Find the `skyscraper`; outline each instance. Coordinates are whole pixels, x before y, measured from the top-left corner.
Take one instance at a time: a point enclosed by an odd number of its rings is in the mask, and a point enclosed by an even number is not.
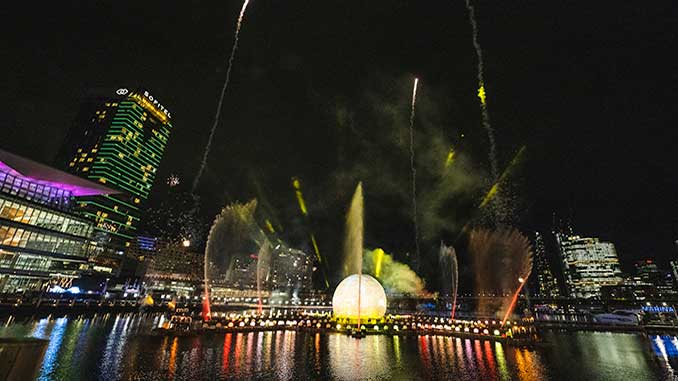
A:
[[[135,235],[141,216],[140,207],[148,197],[172,129],[170,112],[147,91],[121,88],[107,96],[90,98],[83,102],[79,113],[57,157],[57,163],[69,172],[121,191],[115,194],[81,197],[77,199],[79,212],[94,222],[98,240],[122,249],[130,244]]]
[[[541,233],[535,232],[533,240],[534,253],[533,257],[534,263],[534,275],[531,277],[534,279],[536,296],[544,298],[551,298],[558,297],[560,294],[559,289],[546,253],[544,238]]]
[[[600,297],[600,290],[601,286],[618,285],[622,280],[618,258],[614,245],[608,242],[602,242],[597,238],[587,238],[573,235],[557,234],[557,239],[563,266],[564,277],[569,296],[581,298]]]

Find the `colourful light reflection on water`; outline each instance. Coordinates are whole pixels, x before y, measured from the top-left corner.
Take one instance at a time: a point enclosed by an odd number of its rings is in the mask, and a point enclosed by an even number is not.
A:
[[[506,360],[504,355],[503,344],[496,341],[494,347],[495,349],[496,357],[499,370],[499,375],[502,380],[510,379],[509,374],[507,369]]]
[[[675,377],[676,375],[676,370],[674,365],[678,359],[678,346],[676,346],[678,340],[676,337],[666,336],[652,336],[652,347],[655,353],[658,357],[670,376]]]
[[[229,368],[229,357],[231,349],[231,347],[232,333],[226,333],[224,340],[224,343],[222,353],[222,374],[226,374],[226,373]]]
[[[40,372],[39,380],[49,380],[53,379],[53,374],[56,368],[60,348],[67,325],[68,320],[65,318],[58,318],[53,324],[49,337],[44,337],[50,341],[45,353],[43,363]],[[44,330],[39,333],[44,333]]]
[[[647,339],[639,335],[584,333],[553,333],[546,337],[547,343],[531,350],[522,349],[495,342],[436,336],[369,336],[359,340],[344,335],[297,331],[263,332],[232,334],[207,333],[196,337],[155,337],[142,334],[155,322],[152,317],[104,314],[90,318],[71,318],[32,320],[0,325],[0,335],[36,335],[50,340],[42,366],[40,379],[121,379],[129,380],[255,379],[303,380],[308,379],[366,380],[371,379],[455,379],[459,380],[492,379],[500,380],[537,379],[632,379],[636,381],[648,379],[666,379],[674,376],[678,358],[678,338],[674,336],[654,336]]]

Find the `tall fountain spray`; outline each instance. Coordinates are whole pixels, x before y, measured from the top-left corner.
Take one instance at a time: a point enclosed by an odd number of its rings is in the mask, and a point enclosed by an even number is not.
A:
[[[495,230],[477,228],[472,231],[469,238],[469,253],[473,261],[475,277],[475,293],[480,296],[476,310],[477,314],[486,316],[491,315],[505,320],[511,313],[517,301],[518,295],[531,272],[532,266],[532,250],[528,239],[516,229],[506,227],[502,227]]]
[[[232,272],[236,260],[255,255],[257,260],[256,274],[259,305],[261,310],[261,291],[270,271],[271,244],[265,234],[255,221],[254,216],[257,205],[256,199],[245,204],[235,203],[226,206],[216,218],[210,230],[206,247],[204,261],[204,283],[203,319],[208,321],[211,310],[210,301],[210,290],[226,288],[230,286]]]
[[[353,274],[358,274],[358,290],[357,294],[358,316],[358,332],[360,332],[361,326],[361,308],[362,274],[363,250],[363,234],[364,230],[363,221],[363,203],[362,182],[359,182],[354,193],[349,209],[346,216],[346,232],[344,246],[344,277]]]
[[[453,246],[446,246],[442,240],[439,253],[439,259],[442,269],[444,287],[449,290],[452,300],[451,319],[455,318],[457,304],[458,286],[458,265],[456,251]]]
[[[379,319],[385,314],[387,302],[384,289],[378,280],[369,275],[363,273],[363,203],[362,184],[358,183],[346,216],[346,229],[344,245],[344,255],[342,267],[344,278],[335,290],[332,301],[334,317],[342,319],[346,319],[352,323],[357,320],[357,329],[354,333],[358,337],[362,336],[361,325],[361,319]]]
[[[346,231],[344,243],[344,251],[343,255],[344,259],[342,270],[343,270],[343,278],[353,274],[362,274],[363,246],[363,199],[362,184],[360,181],[356,188],[346,215]]]

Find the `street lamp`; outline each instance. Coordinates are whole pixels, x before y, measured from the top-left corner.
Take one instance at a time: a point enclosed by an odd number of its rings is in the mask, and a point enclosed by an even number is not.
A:
[[[182,243],[183,247],[189,247],[191,244],[190,240],[186,239],[184,239]]]

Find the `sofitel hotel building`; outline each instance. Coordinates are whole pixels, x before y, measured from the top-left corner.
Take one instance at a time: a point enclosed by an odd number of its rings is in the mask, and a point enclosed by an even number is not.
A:
[[[136,230],[141,218],[141,209],[150,192],[171,131],[170,113],[147,91],[121,88],[105,94],[87,98],[81,105],[79,113],[64,142],[55,163],[55,168],[0,150],[0,293],[48,290],[54,286],[68,289],[75,279],[90,275],[106,279],[120,277],[128,246],[137,236]]]

